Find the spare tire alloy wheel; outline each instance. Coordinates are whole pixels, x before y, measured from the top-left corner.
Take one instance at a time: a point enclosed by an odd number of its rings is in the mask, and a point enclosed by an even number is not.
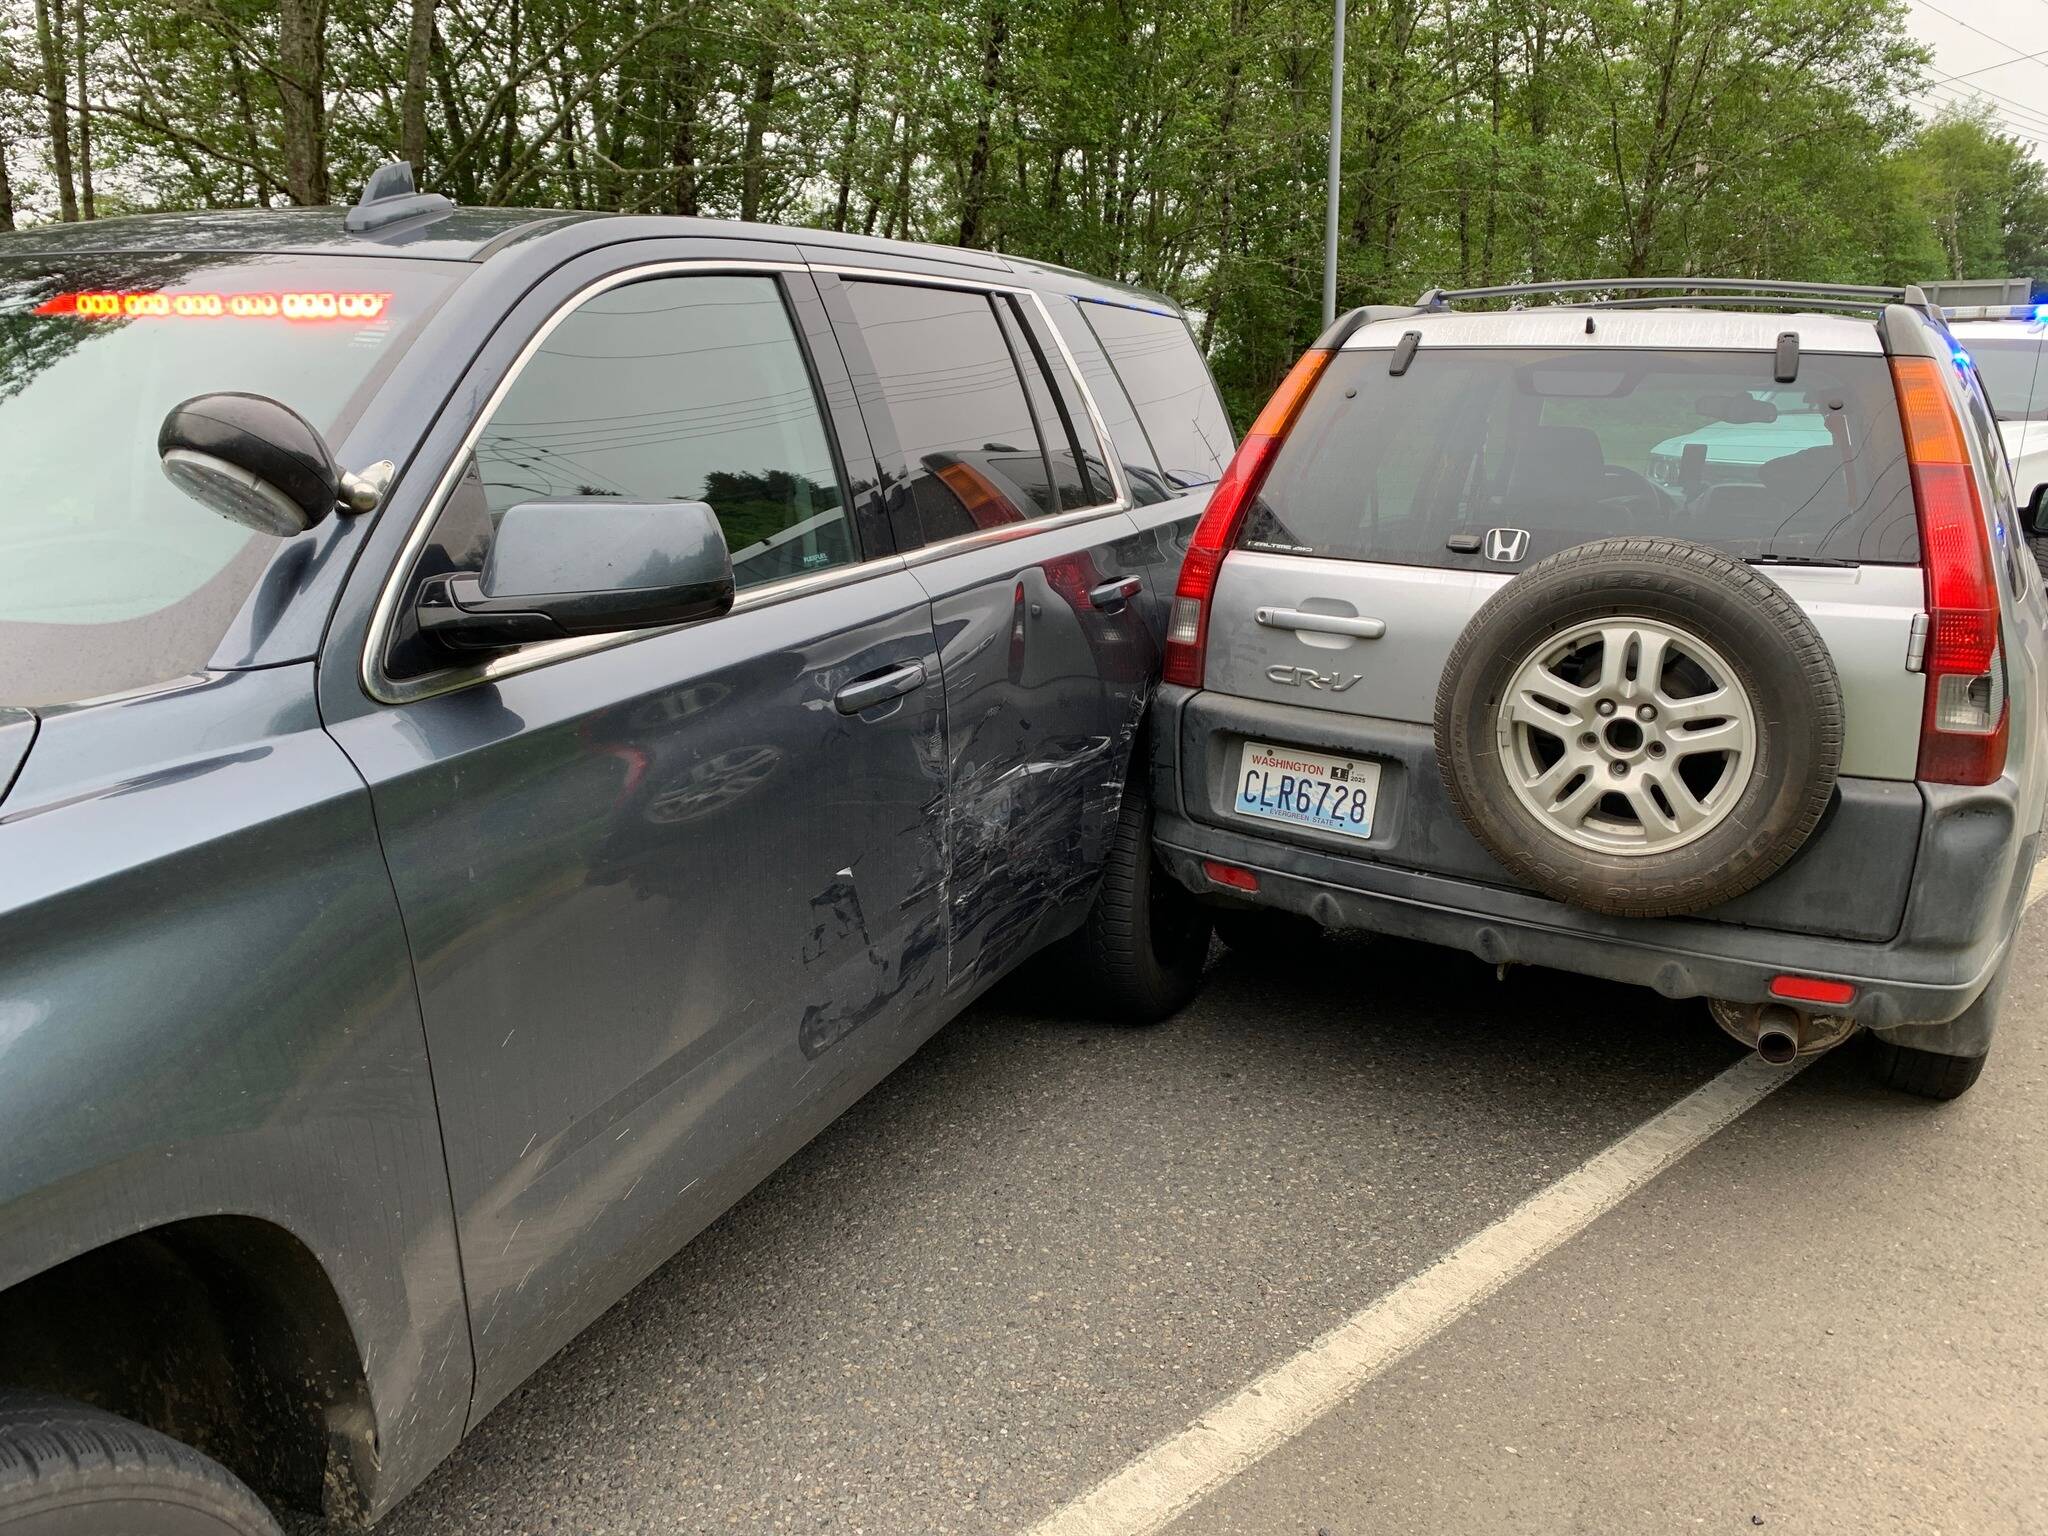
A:
[[[1622,538],[1577,547],[1541,561],[1492,596],[1468,625],[1447,661],[1435,708],[1440,767],[1453,800],[1471,831],[1510,871],[1546,894],[1601,912],[1629,917],[1701,911],[1748,891],[1784,865],[1813,832],[1833,795],[1843,735],[1840,687],[1825,643],[1800,607],[1770,578],[1706,546],[1668,539]]]
[[[1516,667],[1496,714],[1497,745],[1511,786],[1525,807],[1570,844],[1594,852],[1653,853],[1679,847],[1712,831],[1735,807],[1756,766],[1756,714],[1738,672],[1701,637],[1642,615],[1624,615],[1543,642]]]

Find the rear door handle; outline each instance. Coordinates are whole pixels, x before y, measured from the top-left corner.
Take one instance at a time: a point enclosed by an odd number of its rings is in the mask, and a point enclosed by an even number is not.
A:
[[[1376,640],[1384,635],[1386,626],[1383,620],[1367,617],[1352,617],[1306,612],[1294,609],[1261,607],[1255,610],[1255,619],[1261,625],[1282,629],[1327,633]]]
[[[842,714],[853,715],[895,698],[914,692],[925,684],[927,677],[925,666],[921,661],[912,661],[846,684],[834,694],[835,708]]]
[[[1142,580],[1139,576],[1129,575],[1102,583],[1090,591],[1090,600],[1097,609],[1110,609],[1126,603],[1137,596],[1142,587]]]

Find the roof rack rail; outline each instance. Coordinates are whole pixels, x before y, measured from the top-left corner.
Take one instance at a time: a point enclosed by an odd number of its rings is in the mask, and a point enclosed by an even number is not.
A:
[[[384,163],[372,172],[356,205],[344,217],[344,228],[347,233],[364,234],[404,221],[451,212],[456,205],[448,198],[439,194],[416,192],[412,165],[402,158]]]
[[[1762,294],[1692,294],[1641,298],[1619,298],[1560,304],[1552,307],[1571,310],[1626,310],[1689,307],[1727,307],[1838,312],[1869,312],[1882,309],[1890,301],[1873,298],[1862,299],[1822,296],[1802,297]]]
[[[1935,312],[1920,288],[1710,277],[1623,277],[1519,283],[1451,290],[1431,288],[1416,301],[1423,309],[1446,309],[1455,301],[1578,293],[1680,291],[1686,299],[1699,300],[1708,295],[1753,295],[1760,303],[1765,296],[1864,301],[1847,307],[1868,307],[1892,302]],[[1605,301],[1608,308],[1633,303],[1635,307],[1656,307],[1674,300]]]

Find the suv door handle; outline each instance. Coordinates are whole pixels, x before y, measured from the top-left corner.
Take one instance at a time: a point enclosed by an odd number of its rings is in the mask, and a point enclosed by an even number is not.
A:
[[[912,661],[848,683],[834,694],[834,707],[842,714],[853,715],[887,701],[913,692],[925,684],[927,677],[926,669],[921,661]]]
[[[1386,626],[1383,620],[1367,617],[1352,617],[1306,612],[1294,609],[1262,607],[1256,610],[1254,617],[1259,624],[1274,628],[1335,634],[1376,640],[1384,635]]]
[[[1142,587],[1142,579],[1134,574],[1105,582],[1092,589],[1089,594],[1091,602],[1099,609],[1109,609],[1126,603],[1137,596]]]

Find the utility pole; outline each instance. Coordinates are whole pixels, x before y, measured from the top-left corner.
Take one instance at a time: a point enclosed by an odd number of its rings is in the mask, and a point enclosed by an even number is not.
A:
[[[1337,262],[1346,14],[1346,0],[1335,0],[1335,19],[1333,49],[1329,147],[1326,192],[1325,261],[1322,301],[1322,317],[1325,328],[1334,321],[1336,310]]]

